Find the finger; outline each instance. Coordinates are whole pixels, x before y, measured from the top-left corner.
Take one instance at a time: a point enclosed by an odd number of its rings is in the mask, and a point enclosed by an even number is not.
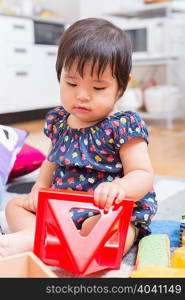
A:
[[[99,204],[99,197],[100,189],[98,188],[96,188],[94,192],[94,203],[98,208]]]
[[[124,200],[125,196],[125,191],[123,190],[119,192],[117,196],[117,199],[115,200],[115,204],[119,204]]]
[[[100,194],[99,206],[101,209],[105,209],[104,208],[106,204],[108,195],[108,191],[104,191],[101,193]]]
[[[109,188],[105,185],[103,186],[102,186],[98,192],[96,202],[98,205],[98,207],[102,209],[103,208],[104,208],[107,198],[109,190]]]
[[[100,198],[101,200],[101,195],[103,187],[104,184],[101,184],[95,189],[94,194],[94,201],[95,205],[99,207],[100,203],[99,205]]]
[[[117,194],[117,190],[111,190],[111,193],[110,191],[107,197],[107,200],[105,204],[105,208],[104,206],[105,211],[109,211],[109,210],[113,204],[115,199],[116,198],[118,193]]]

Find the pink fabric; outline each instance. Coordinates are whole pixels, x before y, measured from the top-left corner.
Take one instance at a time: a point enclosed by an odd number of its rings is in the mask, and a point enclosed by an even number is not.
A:
[[[16,160],[12,169],[9,176],[8,181],[9,182],[13,179],[20,176],[28,174],[35,170],[39,168],[46,157],[41,151],[25,143],[22,148],[20,152],[17,155]]]

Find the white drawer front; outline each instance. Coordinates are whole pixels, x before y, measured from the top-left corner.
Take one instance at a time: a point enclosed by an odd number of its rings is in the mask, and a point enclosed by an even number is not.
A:
[[[0,65],[5,64],[6,62],[6,66],[23,65],[30,65],[32,62],[32,47],[28,45],[17,44],[13,44],[9,46],[7,46],[7,45],[3,47],[2,48],[0,43]]]
[[[37,61],[36,66],[37,64],[42,65],[46,65],[46,61],[50,66],[55,66],[57,57],[58,46],[53,46],[39,45],[35,45],[33,48],[33,56],[36,61]]]
[[[28,109],[32,108],[32,99],[30,90],[32,79],[31,80],[32,73],[27,69],[26,65],[25,67],[17,68],[7,68],[6,73],[4,73],[4,80],[2,85],[0,89],[0,97],[1,101],[0,112],[22,111]]]
[[[0,16],[0,38],[10,42],[16,42],[33,43],[34,39],[33,22],[32,20],[14,17],[2,16]]]
[[[55,46],[35,46],[33,51],[34,51],[35,62],[37,62],[32,67],[34,80],[33,78],[35,88],[34,93],[35,91],[35,96],[36,98],[39,94],[39,99],[38,101],[42,107],[47,107],[52,106],[59,105],[59,97],[60,99],[59,90],[59,83],[57,79],[56,69],[55,64],[56,66],[57,50],[58,48]],[[37,94],[38,90],[40,92]]]

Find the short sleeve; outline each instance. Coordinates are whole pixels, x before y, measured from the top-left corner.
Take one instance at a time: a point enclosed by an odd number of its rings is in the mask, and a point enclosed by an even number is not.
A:
[[[140,137],[146,140],[147,144],[148,142],[148,131],[147,127],[145,123],[140,117],[138,113],[129,111],[126,111],[120,115],[117,121],[116,131],[115,138],[115,142],[117,149],[119,149],[121,145],[131,139],[135,138]]]
[[[52,143],[55,143],[58,136],[61,125],[61,124],[63,121],[64,117],[66,114],[66,112],[63,107],[57,107],[51,110],[46,114],[45,121],[44,131],[45,135],[51,139]]]

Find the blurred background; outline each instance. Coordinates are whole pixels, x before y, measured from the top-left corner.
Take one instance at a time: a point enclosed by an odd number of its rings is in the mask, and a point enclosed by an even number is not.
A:
[[[164,175],[185,178],[185,166],[184,162],[185,144],[185,84],[184,80],[185,64],[185,1],[181,0],[177,1],[122,0],[10,0],[0,0],[0,123],[29,131],[28,141],[31,145],[36,146],[43,152],[47,153],[48,140],[43,136],[44,117],[46,112],[59,104],[59,86],[56,75],[55,66],[59,37],[65,29],[76,20],[88,17],[100,17],[108,19],[127,32],[131,40],[133,48],[133,58],[132,79],[126,92],[118,103],[118,110],[124,110],[129,109],[138,111],[149,127],[151,140],[149,147],[155,171],[158,175]]]

